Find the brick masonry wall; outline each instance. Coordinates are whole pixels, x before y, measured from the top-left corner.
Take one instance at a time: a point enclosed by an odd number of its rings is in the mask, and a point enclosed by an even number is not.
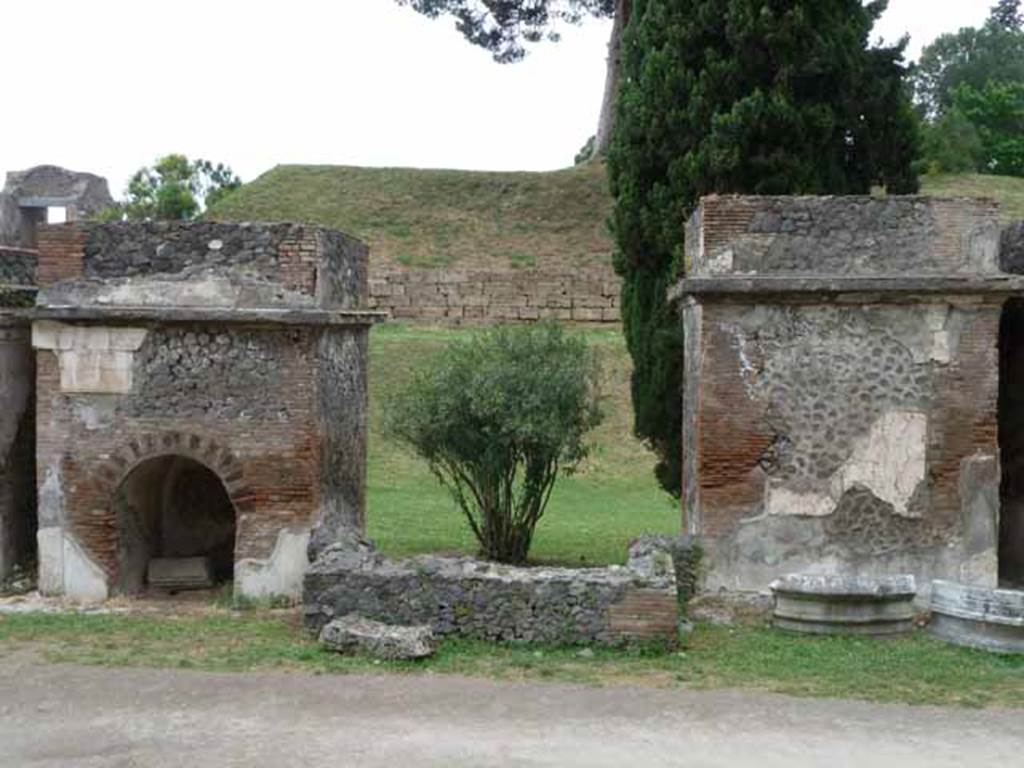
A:
[[[389,311],[395,320],[418,320],[446,323],[529,322],[546,319],[583,323],[615,323],[620,320],[619,299],[621,280],[610,267],[591,267],[578,270],[521,269],[517,270],[472,270],[450,269],[428,270],[402,269],[371,269],[369,283],[369,304],[371,308]]]
[[[904,293],[883,289],[870,293],[817,294],[786,278],[796,276],[876,276],[908,281],[927,276],[999,276],[999,237],[994,206],[984,202],[854,198],[706,198],[689,226],[688,258],[707,282],[721,286],[737,278],[772,290],[759,294],[728,296],[696,290],[685,300],[684,515],[689,532],[703,537],[708,547],[708,587],[759,591],[784,573],[824,571],[864,575],[914,574],[923,593],[933,577],[994,586],[998,569],[999,449],[998,437],[999,325],[1004,297],[980,289],[977,296]]]
[[[165,344],[166,331],[153,330],[136,356],[137,392],[125,396],[62,392],[56,354],[45,349],[37,352],[39,402],[37,449],[41,504],[39,526],[68,525],[82,546],[111,577],[117,573],[117,533],[112,506],[114,492],[130,470],[149,457],[172,454],[194,458],[215,471],[226,486],[238,513],[237,558],[270,556],[280,529],[309,527],[319,502],[320,430],[316,416],[314,347],[308,333],[264,331],[247,333],[241,343],[256,350],[258,358],[274,361],[258,391],[237,383],[230,368],[241,363],[229,359],[222,364],[229,369],[214,376],[187,366],[190,359],[204,356],[183,354],[184,369],[153,365],[151,349]],[[163,383],[149,396],[152,382],[168,376],[191,395],[187,401],[159,396]],[[227,328],[188,328],[193,337],[217,338],[232,334]]]

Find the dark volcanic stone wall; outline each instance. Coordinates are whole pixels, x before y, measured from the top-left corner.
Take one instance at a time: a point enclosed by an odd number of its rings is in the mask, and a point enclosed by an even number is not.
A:
[[[317,373],[316,397],[319,422],[322,426],[321,449],[321,504],[310,544],[310,557],[314,557],[326,546],[337,540],[340,531],[346,528],[360,530],[365,529],[365,504],[367,419],[366,406],[368,394],[367,383],[368,334],[359,331],[332,329],[321,332],[316,343]]]
[[[272,421],[285,422],[290,419],[287,402],[276,402],[266,394],[280,391],[287,366],[308,366],[311,360],[300,351],[309,347],[311,333],[304,330],[281,331],[239,330],[223,327],[197,325],[165,328],[150,333],[135,358],[136,395],[126,399],[122,407],[124,413],[134,417],[149,415],[170,418],[205,418],[213,420]]]

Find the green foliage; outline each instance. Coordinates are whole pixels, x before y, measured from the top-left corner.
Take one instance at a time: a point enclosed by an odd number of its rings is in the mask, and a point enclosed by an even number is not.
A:
[[[585,16],[608,17],[615,11],[615,0],[492,0],[482,3],[477,0],[395,0],[401,5],[407,5],[432,19],[446,13],[456,19],[456,27],[468,41],[491,52],[496,61],[503,63],[518,61],[524,57],[526,44],[538,42],[543,39],[558,40],[558,23],[577,23]]]
[[[592,135],[587,140],[574,157],[574,165],[579,165],[589,160],[594,157],[595,152],[596,136]]]
[[[241,185],[241,181],[228,166],[200,159],[192,163],[182,154],[171,154],[158,159],[153,166],[139,169],[130,179],[126,193],[126,200],[101,214],[101,219],[114,220],[125,218],[132,220],[187,220],[196,218],[206,208],[222,200]]]
[[[974,125],[959,109],[951,108],[933,124],[925,124],[923,132],[923,151],[926,170],[930,173],[961,173],[977,171],[981,167],[983,151],[981,140]]]
[[[1000,83],[989,81],[983,88],[977,89],[967,84],[962,84],[953,90],[953,111],[962,115],[975,130],[980,150],[976,155],[977,163],[975,167],[979,171],[999,175],[1024,176],[1024,82]]]
[[[601,421],[597,390],[598,370],[596,360],[581,337],[566,335],[558,325],[544,324],[532,326],[500,326],[450,344],[434,363],[416,370],[406,385],[393,394],[387,406],[387,431],[425,458],[437,479],[451,492],[486,557],[503,562],[521,563],[526,559],[537,523],[543,514],[560,470],[571,471],[588,453],[583,436]]]
[[[1001,0],[994,6],[987,22],[980,28],[962,28],[957,32],[942,35],[923,49],[912,78],[916,101],[929,120],[939,120],[953,105],[955,89],[964,84],[981,91],[990,80],[996,83],[1024,82],[1024,34],[1020,13],[1020,0]]]
[[[636,0],[623,43],[622,80],[615,131],[609,156],[610,183],[615,202],[613,226],[618,245],[614,266],[625,279],[621,303],[628,346],[634,361],[633,395],[636,433],[650,442],[661,458],[657,476],[668,491],[679,492],[681,401],[681,333],[676,312],[666,304],[665,292],[681,272],[685,222],[701,195],[712,193],[829,194],[867,193],[875,183],[902,194],[919,188],[913,166],[919,144],[917,123],[903,85],[902,46],[868,49],[868,35],[885,2],[864,4],[856,0]]]

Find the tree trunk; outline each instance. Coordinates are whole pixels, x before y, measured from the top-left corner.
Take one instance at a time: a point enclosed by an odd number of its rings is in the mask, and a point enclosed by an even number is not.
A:
[[[631,8],[631,0],[616,0],[616,6],[608,49],[606,78],[602,103],[594,146],[594,156],[604,156],[608,151],[615,115],[615,105],[618,93],[621,64],[621,48],[623,32],[628,22]]]

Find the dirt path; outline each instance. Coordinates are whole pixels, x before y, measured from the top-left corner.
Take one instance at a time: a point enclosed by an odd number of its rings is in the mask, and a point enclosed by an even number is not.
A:
[[[862,767],[909,766],[1018,765],[1024,750],[1024,719],[1019,711],[922,708],[727,692],[687,692],[619,687],[600,688],[555,684],[512,684],[443,676],[350,677],[268,673],[222,674],[146,669],[111,669],[39,664],[26,655],[0,657],[0,766],[171,766],[389,766],[653,766]]]

